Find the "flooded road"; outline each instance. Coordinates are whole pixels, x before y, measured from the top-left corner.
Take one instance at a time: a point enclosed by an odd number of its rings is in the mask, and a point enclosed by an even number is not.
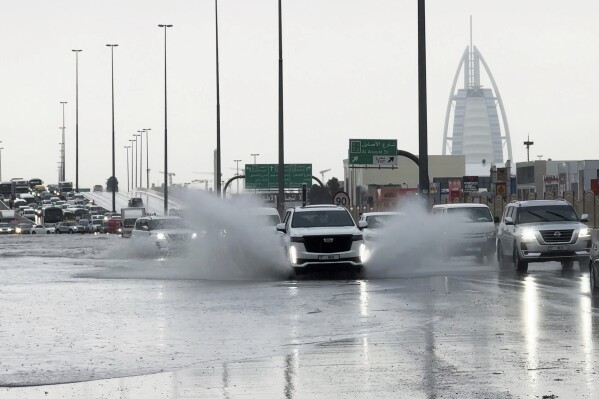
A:
[[[206,263],[133,257],[126,249],[127,240],[111,236],[6,236],[0,240],[0,306],[3,312],[0,321],[0,398],[234,398],[238,397],[307,398],[317,397],[344,398],[396,397],[417,398],[597,398],[598,382],[599,304],[589,293],[588,272],[562,272],[558,263],[532,264],[527,275],[498,271],[497,265],[479,265],[470,258],[399,271],[386,280],[372,275],[310,275],[297,281],[282,279],[211,280],[193,270]]]

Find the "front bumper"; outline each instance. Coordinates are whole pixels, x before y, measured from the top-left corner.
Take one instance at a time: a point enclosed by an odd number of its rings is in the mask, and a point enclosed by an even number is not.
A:
[[[520,242],[518,248],[521,258],[529,262],[536,262],[553,261],[589,259],[592,243],[590,237],[586,238],[577,238],[576,243],[554,244],[542,244],[537,241]]]
[[[330,253],[324,253],[308,252],[303,243],[291,243],[288,249],[287,254],[292,267],[297,268],[307,268],[317,266],[321,266],[324,268],[333,268],[336,266],[343,266],[360,267],[363,265],[366,252],[366,245],[361,241],[354,241],[349,251]],[[291,255],[295,252],[294,256]]]

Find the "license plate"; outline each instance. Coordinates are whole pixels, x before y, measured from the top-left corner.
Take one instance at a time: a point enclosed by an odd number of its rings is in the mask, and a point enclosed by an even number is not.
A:
[[[550,245],[549,248],[550,251],[561,251],[566,249],[566,246],[562,245]]]
[[[319,260],[337,260],[339,259],[339,255],[319,255]]]

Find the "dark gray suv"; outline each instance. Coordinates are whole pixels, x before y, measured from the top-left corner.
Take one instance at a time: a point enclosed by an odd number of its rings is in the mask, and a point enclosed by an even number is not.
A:
[[[588,222],[588,214],[583,214],[579,219],[571,203],[561,200],[533,200],[531,201],[512,201],[506,208],[498,227],[497,238],[497,259],[500,266],[504,268],[513,265],[518,272],[527,272],[529,262],[536,262],[559,261],[565,270],[572,269],[574,261],[578,261],[581,269],[587,266],[591,247],[591,230],[583,223]]]

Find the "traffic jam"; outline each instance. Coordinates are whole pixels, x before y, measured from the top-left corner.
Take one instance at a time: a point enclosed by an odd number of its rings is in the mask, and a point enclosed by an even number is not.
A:
[[[359,273],[390,251],[396,253],[396,242],[388,237],[399,237],[406,228],[413,231],[422,230],[428,240],[417,240],[411,249],[409,239],[404,240],[404,251],[395,255],[421,262],[428,256],[449,258],[458,257],[470,257],[480,264],[497,264],[500,271],[513,270],[527,273],[529,264],[553,261],[560,263],[563,270],[570,270],[577,264],[581,272],[588,272],[591,290],[596,293],[599,280],[596,262],[599,257],[597,242],[592,240],[593,230],[586,225],[590,219],[587,214],[578,215],[571,204],[562,200],[513,201],[506,207],[501,217],[493,217],[489,206],[478,203],[466,203],[436,204],[425,216],[427,226],[412,226],[411,211],[401,210],[360,213],[356,221],[347,208],[348,198],[342,191],[332,199],[335,204],[323,204],[296,206],[288,209],[281,217],[275,208],[263,206],[253,206],[246,209],[247,216],[276,233],[266,237],[275,238],[272,244],[280,249],[286,263],[297,275],[312,272],[348,269]],[[234,226],[209,228],[201,221],[192,229],[193,215],[188,211],[172,208],[167,216],[146,213],[143,198],[135,197],[129,198],[127,206],[118,212],[111,212],[89,200],[83,193],[75,193],[71,182],[61,182],[44,186],[40,179],[14,179],[9,183],[0,184],[6,209],[1,210],[0,234],[42,235],[55,234],[114,234],[142,242],[150,242],[148,248],[162,254],[173,254],[210,234],[220,237],[232,236]]]

